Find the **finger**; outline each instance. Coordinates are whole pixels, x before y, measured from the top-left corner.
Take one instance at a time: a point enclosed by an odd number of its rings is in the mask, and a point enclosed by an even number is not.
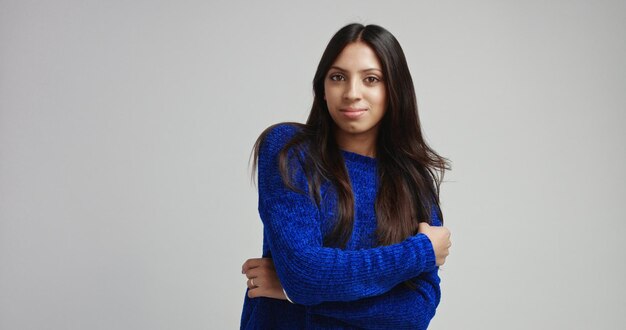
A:
[[[251,289],[258,288],[260,286],[258,282],[261,280],[258,278],[251,278],[247,280],[247,287]]]
[[[254,288],[253,289],[249,289],[247,293],[248,297],[250,298],[254,298],[258,297],[258,292],[257,290],[259,289]]]
[[[262,266],[269,266],[274,267],[274,261],[270,258],[249,258],[241,267],[241,273],[245,273],[247,269],[254,268]]]
[[[247,270],[253,268],[255,268],[261,265],[262,261],[261,262],[262,258],[253,258],[246,260],[242,266],[242,273],[246,273]]]
[[[263,294],[264,292],[262,288],[258,287],[250,289],[249,289],[247,294],[249,298],[254,298],[263,296]]]
[[[248,270],[247,270],[245,274],[248,279],[258,277],[261,273],[262,268],[258,267],[254,268],[252,268]]]
[[[259,263],[259,258],[252,258],[247,260],[246,260],[242,266],[242,272],[246,272],[248,269],[258,267]]]

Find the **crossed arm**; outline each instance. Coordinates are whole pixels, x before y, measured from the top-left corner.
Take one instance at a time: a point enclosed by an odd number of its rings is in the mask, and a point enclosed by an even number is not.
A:
[[[439,284],[438,267],[432,270],[423,272],[410,280],[416,285],[416,289],[411,289],[401,284],[394,287],[390,290],[379,295],[359,298],[351,301],[325,301],[308,306],[309,311],[316,314],[334,318],[355,326],[364,327],[380,326],[382,328],[394,328],[409,327],[415,329],[425,329],[434,315],[440,300],[441,294]],[[242,271],[247,277],[248,294],[249,298],[264,297],[284,300],[288,299],[282,286],[272,258],[254,258],[246,261],[242,267]],[[436,263],[440,265],[444,263],[450,246],[448,230],[442,227],[437,227],[445,234],[443,239],[433,233],[429,233],[433,238],[435,250],[440,250],[443,257]],[[420,227],[421,232],[436,229],[424,223]],[[433,226],[441,226],[439,219],[434,217]],[[445,249],[439,248],[440,243],[444,245]],[[393,305],[397,308],[388,308]]]
[[[308,306],[308,310],[314,314],[335,318],[351,325],[365,328],[380,327],[381,329],[398,328],[426,329],[435,312],[440,300],[441,295],[439,285],[440,281],[437,269],[420,274],[418,277],[410,280],[416,285],[416,289],[411,289],[400,284],[383,294],[351,301],[331,301]],[[255,259],[248,259],[244,264],[244,272],[248,278],[248,294],[250,298],[263,297],[286,300],[286,296],[276,272],[271,258],[259,258]]]
[[[373,324],[402,326],[407,325],[423,329],[432,317],[440,298],[438,270],[437,266],[443,264],[450,245],[448,229],[421,223],[419,233],[393,245],[351,251],[323,246],[318,223],[319,216],[316,205],[306,196],[285,187],[279,174],[276,157],[282,143],[274,141],[271,133],[268,137],[269,146],[262,148],[259,159],[259,209],[269,247],[272,252],[272,259],[251,259],[244,264],[242,271],[248,278],[248,294],[251,298],[264,297],[286,300],[285,291],[294,303],[305,305],[311,313],[337,318],[350,324],[368,326]],[[412,290],[399,283],[411,279],[418,289]],[[394,305],[400,307],[391,311],[385,307]]]
[[[311,313],[337,319],[349,324],[360,327],[402,328],[425,329],[434,315],[440,299],[438,268],[423,271],[411,278],[400,277],[395,280],[409,279],[416,285],[416,289],[411,289],[401,284],[385,284],[385,278],[370,283],[368,290],[344,290],[355,287],[362,289],[365,285],[357,273],[341,276],[343,272],[351,271],[331,262],[331,266],[324,264],[329,262],[324,258],[318,259],[313,258],[310,263],[294,260],[291,267],[309,269],[312,263],[320,268],[312,271],[320,277],[300,277],[285,273],[282,278],[297,283],[302,282],[304,288],[314,284],[314,289],[309,291],[293,291],[287,288],[286,292],[297,303],[305,305]],[[246,261],[242,267],[242,271],[248,279],[248,294],[249,298],[264,297],[287,300],[286,294],[282,284],[273,258],[257,258]],[[420,224],[419,231],[427,240],[432,240],[433,252],[437,260],[436,265],[444,264],[450,246],[449,231],[442,226],[438,218],[433,218],[433,227],[425,223]],[[318,245],[301,247],[306,250],[311,249],[317,252],[309,255],[323,255],[330,253],[339,255],[352,252],[325,248],[318,241]],[[366,265],[372,257],[365,253],[353,255],[353,259],[349,264],[358,264],[364,260]],[[278,244],[271,244],[274,257],[285,259],[284,253],[291,248],[275,249]],[[330,270],[339,269],[339,274],[334,276],[326,274]],[[361,250],[372,253],[387,247]],[[382,258],[395,255],[373,254]],[[374,278],[379,270],[370,270]],[[417,237],[414,236],[401,244],[405,244]],[[420,249],[418,245],[406,249]],[[388,263],[392,268],[396,263],[392,261]],[[324,281],[332,285],[318,284]],[[410,257],[403,262],[410,263]],[[343,255],[339,260],[347,258]],[[291,263],[289,259],[283,262]],[[269,233],[271,241],[273,235]],[[297,292],[293,296],[290,292]]]

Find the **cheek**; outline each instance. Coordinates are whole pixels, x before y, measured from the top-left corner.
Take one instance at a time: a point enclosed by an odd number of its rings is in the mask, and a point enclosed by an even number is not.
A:
[[[329,99],[332,98],[332,91],[325,83],[324,90],[324,100],[326,100],[328,102]]]
[[[386,93],[384,89],[380,90],[376,90],[371,96],[371,99],[373,103],[377,104],[379,106],[385,106],[386,102]]]
[[[337,89],[329,88],[325,88],[325,92],[324,99],[325,100],[329,108],[333,106],[338,102],[338,97],[339,99],[339,103],[341,99],[341,94],[338,95],[338,93]]]

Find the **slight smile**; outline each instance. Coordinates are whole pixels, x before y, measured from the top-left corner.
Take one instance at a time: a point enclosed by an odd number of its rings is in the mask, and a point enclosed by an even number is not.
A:
[[[344,116],[350,119],[355,119],[359,117],[364,113],[368,110],[367,109],[349,108],[345,108],[339,110]]]

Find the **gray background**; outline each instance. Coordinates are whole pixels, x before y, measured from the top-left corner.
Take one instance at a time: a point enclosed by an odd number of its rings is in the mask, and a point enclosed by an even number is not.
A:
[[[626,142],[626,4],[622,1],[421,1],[409,2],[353,1],[249,1],[0,1],[0,329],[237,329],[246,285],[239,268],[246,258],[261,256],[262,228],[256,209],[256,192],[250,181],[247,162],[253,142],[264,127],[283,120],[305,121],[312,100],[311,83],[319,57],[334,31],[352,21],[380,24],[396,35],[404,49],[414,78],[425,134],[433,147],[454,162],[442,189],[443,213],[453,236],[451,254],[441,272],[443,297],[431,329],[613,329],[626,327],[625,244]]]

